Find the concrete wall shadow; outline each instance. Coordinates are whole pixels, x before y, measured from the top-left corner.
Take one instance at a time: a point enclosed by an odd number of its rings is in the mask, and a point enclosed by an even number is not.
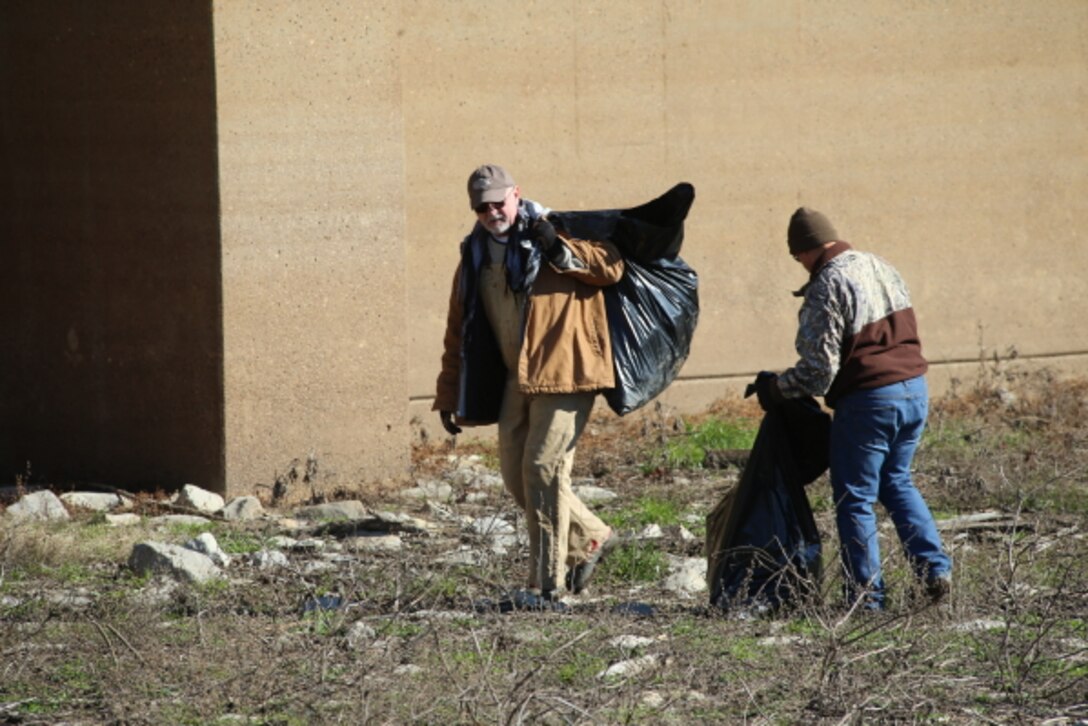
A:
[[[5,274],[0,332],[7,347],[0,379],[0,475],[7,480],[31,467],[33,478],[60,484],[70,474],[86,482],[102,475],[112,485],[173,488],[188,481],[222,481],[224,469],[220,234],[217,177],[215,74],[211,3],[132,0],[102,4],[70,0],[47,2],[24,0],[0,4],[0,147],[4,156],[0,181],[0,263]]]

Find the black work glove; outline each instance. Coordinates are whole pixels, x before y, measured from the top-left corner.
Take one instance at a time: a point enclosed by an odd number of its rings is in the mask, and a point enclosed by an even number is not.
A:
[[[440,411],[440,420],[443,427],[449,434],[456,435],[461,433],[462,429],[453,422],[454,414],[450,411]]]
[[[553,263],[559,262],[564,257],[564,248],[557,234],[554,226],[546,219],[541,216],[531,227],[530,234],[533,241],[539,245],[545,257]]]
[[[754,382],[747,386],[745,394],[746,399],[754,393],[763,411],[766,412],[784,402],[785,398],[778,387],[778,375],[769,371],[761,371],[757,376]]]

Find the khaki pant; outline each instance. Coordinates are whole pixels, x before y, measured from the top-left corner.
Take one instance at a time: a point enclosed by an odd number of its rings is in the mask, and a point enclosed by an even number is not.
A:
[[[527,396],[518,390],[516,378],[511,376],[507,381],[498,425],[501,471],[505,486],[525,513],[530,544],[529,587],[549,591],[564,589],[566,570],[583,561],[608,535],[609,527],[572,492],[570,475],[577,441],[583,431],[594,403],[596,393],[546,394]]]
[[[595,393],[525,395],[519,391],[516,374],[521,340],[521,309],[525,298],[511,292],[507,286],[499,250],[491,253],[497,261],[481,269],[480,292],[488,318],[510,374],[506,382],[498,425],[501,472],[505,486],[525,514],[530,544],[529,587],[553,592],[564,588],[566,570],[585,560],[589,552],[607,538],[610,529],[571,491],[570,476],[577,441],[586,424],[595,399]]]

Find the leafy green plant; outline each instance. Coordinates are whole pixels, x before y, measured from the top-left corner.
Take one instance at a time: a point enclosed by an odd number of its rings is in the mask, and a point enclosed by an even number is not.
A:
[[[638,498],[629,506],[617,512],[606,513],[601,516],[611,527],[618,529],[637,529],[650,524],[655,524],[666,526],[680,523],[683,511],[679,504],[674,501],[653,496],[643,496]]]
[[[652,470],[662,466],[672,469],[701,469],[709,451],[751,449],[758,431],[758,423],[747,419],[709,419],[697,425],[686,424],[683,434],[672,438],[662,446],[651,451],[643,470]]]
[[[630,583],[649,582],[658,580],[667,569],[667,557],[652,544],[641,544],[635,546],[621,547],[614,551],[601,566],[604,576],[610,580]]]

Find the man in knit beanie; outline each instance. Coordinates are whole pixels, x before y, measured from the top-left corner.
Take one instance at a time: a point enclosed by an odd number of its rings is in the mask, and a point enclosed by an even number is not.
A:
[[[911,479],[911,464],[928,416],[927,362],[923,355],[907,286],[896,270],[881,257],[856,250],[841,238],[824,213],[801,206],[790,218],[787,233],[788,253],[810,273],[807,283],[794,295],[803,297],[795,345],[800,360],[780,375],[764,371],[756,379],[756,389],[765,410],[788,398],[824,396],[826,404],[835,410],[831,433],[830,470],[848,599],[870,609],[882,609],[885,596],[874,504],[878,500],[890,515],[913,568],[934,603],[950,592],[951,562],[944,549],[931,512]]]

